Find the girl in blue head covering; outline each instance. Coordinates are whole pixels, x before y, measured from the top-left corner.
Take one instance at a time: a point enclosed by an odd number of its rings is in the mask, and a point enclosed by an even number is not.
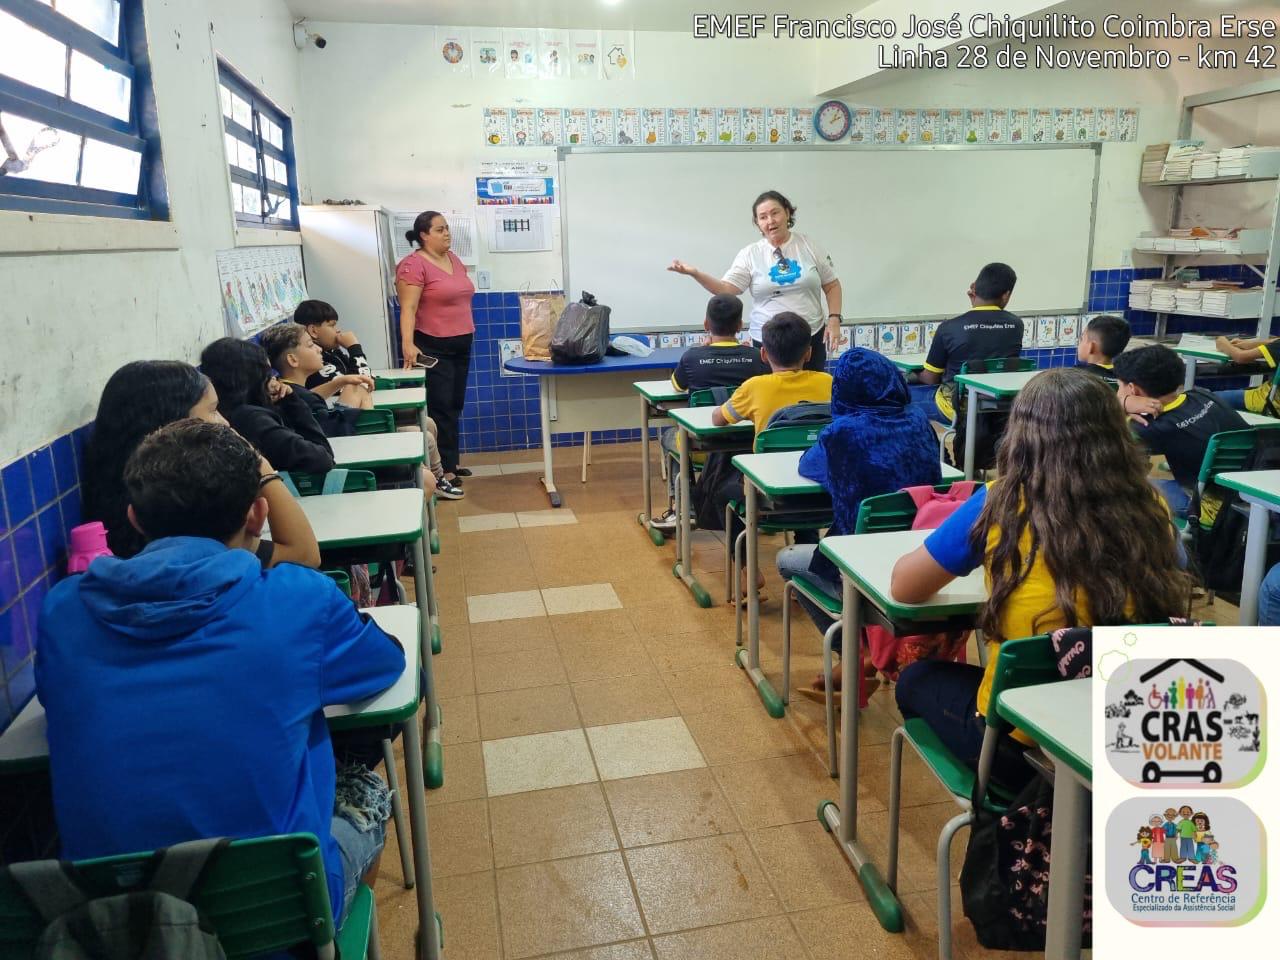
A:
[[[908,386],[899,370],[884,356],[863,348],[851,348],[835,364],[831,406],[833,421],[822,430],[815,445],[802,456],[799,467],[802,476],[820,483],[832,496],[834,521],[827,535],[854,534],[860,503],[866,498],[917,485],[937,485],[941,480],[938,440],[923,409],[911,404]],[[785,580],[801,573],[838,601],[841,596],[840,577],[834,565],[812,545],[796,545],[782,549],[777,556],[777,568]],[[800,594],[799,600],[820,630],[825,631],[833,621],[814,604]],[[814,681],[815,690],[822,690],[822,675]],[[841,673],[837,667],[834,683],[839,690]]]

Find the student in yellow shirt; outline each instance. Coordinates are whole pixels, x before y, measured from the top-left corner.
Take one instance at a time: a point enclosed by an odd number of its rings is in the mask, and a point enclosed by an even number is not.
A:
[[[1166,507],[1146,479],[1150,461],[1132,436],[1112,389],[1100,377],[1080,369],[1053,369],[1035,376],[1015,399],[998,456],[998,479],[980,489],[918,548],[897,561],[892,574],[891,593],[899,602],[920,603],[981,565],[990,593],[977,621],[990,647],[987,667],[938,661],[919,661],[902,670],[895,690],[903,717],[922,717],[949,748],[976,771],[999,643],[1064,627],[1152,622],[1187,614],[1191,582],[1180,566],[1180,553]],[[1006,736],[999,745],[993,775],[1007,787],[1020,787],[1033,773],[1021,758],[1022,748]]]
[[[1262,383],[1246,389],[1219,391],[1214,396],[1233,409],[1273,415],[1266,407],[1272,391],[1272,378],[1277,365],[1276,355],[1280,355],[1277,343],[1280,338],[1246,339],[1231,339],[1219,335],[1215,344],[1220,351],[1228,356],[1233,364],[1265,363],[1267,371]]]

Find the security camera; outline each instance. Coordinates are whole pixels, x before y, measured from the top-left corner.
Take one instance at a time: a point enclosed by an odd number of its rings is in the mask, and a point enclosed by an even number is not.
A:
[[[322,35],[311,33],[305,26],[305,18],[295,22],[293,26],[293,35],[295,47],[299,50],[303,50],[309,42],[319,49],[323,49],[328,45],[326,40]]]

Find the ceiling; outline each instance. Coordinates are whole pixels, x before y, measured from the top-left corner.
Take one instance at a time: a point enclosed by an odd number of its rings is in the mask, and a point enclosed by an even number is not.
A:
[[[785,12],[794,17],[840,17],[869,5],[873,0],[796,0],[782,7],[774,0],[617,0],[494,0],[285,0],[295,15],[317,21],[375,23],[392,23],[597,29],[626,29],[691,32],[693,15],[702,13],[772,14]]]

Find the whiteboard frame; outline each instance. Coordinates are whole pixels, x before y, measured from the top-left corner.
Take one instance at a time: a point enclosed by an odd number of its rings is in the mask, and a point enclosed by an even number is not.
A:
[[[556,148],[561,210],[567,210],[567,198],[570,187],[566,161],[571,154],[718,153],[735,152],[769,152],[784,153],[841,150],[878,153],[925,151],[960,152],[1003,151],[1090,150],[1094,153],[1094,168],[1091,190],[1088,245],[1080,306],[1019,312],[1019,316],[1029,317],[1089,312],[1089,293],[1091,289],[1096,235],[1102,142],[1084,143],[1012,144],[923,144],[915,145],[844,147],[813,144],[780,146],[766,145],[734,145],[724,146],[670,145],[641,147],[631,146],[581,146]],[[925,322],[948,319],[957,314],[951,312],[940,314],[900,315],[859,318],[852,322],[846,319],[845,326],[882,323]],[[565,215],[561,223],[561,255],[565,294],[569,297],[572,286],[569,268],[570,225]],[[643,332],[670,332],[700,329],[697,325],[655,325]]]

